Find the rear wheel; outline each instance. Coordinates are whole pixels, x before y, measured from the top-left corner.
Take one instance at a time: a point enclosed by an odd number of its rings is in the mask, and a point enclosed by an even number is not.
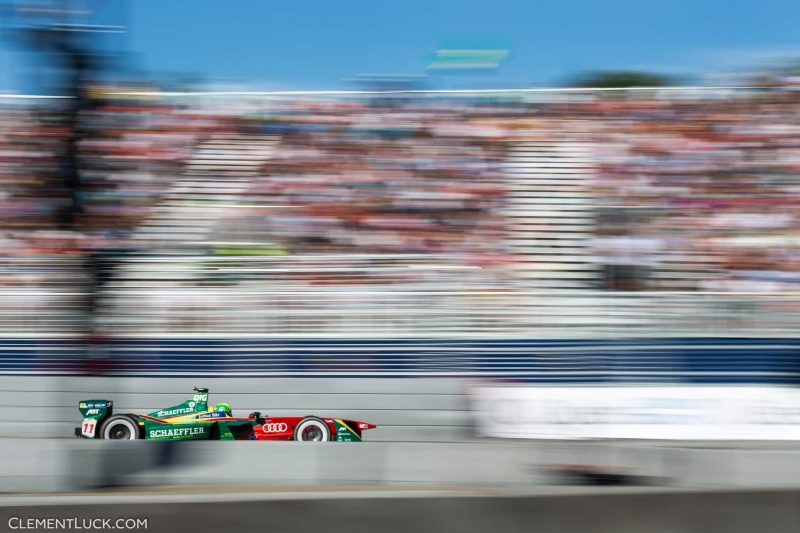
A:
[[[294,441],[317,442],[326,442],[331,440],[331,435],[329,427],[322,419],[315,417],[305,417],[296,427],[294,433]]]
[[[114,415],[106,420],[100,429],[99,438],[113,440],[135,440],[141,438],[138,424],[133,417],[126,415]]]

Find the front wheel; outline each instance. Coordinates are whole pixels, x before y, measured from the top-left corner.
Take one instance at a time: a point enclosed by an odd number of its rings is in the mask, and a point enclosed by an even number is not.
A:
[[[120,440],[135,440],[140,438],[139,426],[132,417],[125,415],[114,415],[105,421],[100,431],[99,438],[103,439]]]
[[[329,426],[321,419],[316,417],[305,417],[296,427],[294,433],[294,441],[319,442],[326,442],[331,440],[331,435]]]

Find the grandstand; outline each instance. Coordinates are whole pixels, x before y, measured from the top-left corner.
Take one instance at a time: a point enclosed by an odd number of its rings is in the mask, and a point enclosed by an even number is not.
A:
[[[563,140],[550,140],[546,138],[539,140],[523,141],[511,144],[506,162],[507,186],[506,215],[509,220],[509,243],[520,262],[515,275],[523,277],[531,288],[550,289],[587,289],[596,286],[596,273],[591,257],[591,242],[594,230],[594,204],[589,187],[593,177],[593,161],[591,157],[591,145],[585,142],[571,142]]]
[[[233,134],[218,134],[200,143],[192,152],[182,174],[174,179],[153,215],[139,227],[139,238],[153,242],[165,241],[177,245],[207,245],[217,222],[224,217],[227,210],[235,209],[241,204],[243,196],[258,173],[259,168],[268,160],[278,139],[274,136],[249,136]]]
[[[122,247],[112,279],[103,290],[102,330],[109,338],[410,339],[600,339],[723,336],[793,337],[798,305],[794,297],[795,273],[796,126],[785,116],[797,106],[794,93],[777,91],[652,91],[611,99],[583,93],[536,100],[532,90],[521,100],[501,98],[502,94],[407,94],[393,106],[389,94],[376,108],[353,95],[248,96],[247,112],[211,98],[195,105],[192,94],[142,108],[129,104],[97,110],[98,135],[85,148],[94,182],[80,232],[54,235],[44,231],[58,200],[43,193],[50,147],[21,131],[20,122],[35,130],[42,118],[23,106],[3,121],[4,200],[2,275],[5,311],[0,329],[6,336],[46,335],[56,338],[82,335],[88,287],[81,264],[87,245]],[[774,243],[758,264],[742,259],[754,243]],[[704,176],[710,173],[737,185],[722,190]],[[737,114],[743,97],[750,100],[758,115]],[[706,127],[695,120],[702,109]],[[43,138],[58,140],[58,129]]]

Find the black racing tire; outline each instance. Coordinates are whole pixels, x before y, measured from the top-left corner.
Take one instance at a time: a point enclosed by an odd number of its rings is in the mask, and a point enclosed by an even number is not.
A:
[[[98,439],[119,440],[133,440],[142,439],[143,435],[140,427],[134,417],[130,415],[120,414],[122,415],[114,415],[108,418],[104,421],[99,429]]]
[[[329,427],[325,421],[317,417],[309,416],[302,419],[295,428],[294,433],[293,440],[304,442],[327,442],[331,441],[331,432]]]

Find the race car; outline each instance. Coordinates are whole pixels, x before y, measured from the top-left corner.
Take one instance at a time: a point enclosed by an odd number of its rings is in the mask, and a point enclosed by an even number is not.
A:
[[[83,420],[80,428],[75,428],[75,436],[88,439],[112,439],[133,440],[138,439],[161,440],[240,440],[361,442],[363,430],[376,428],[373,424],[351,420],[306,416],[262,417],[260,412],[250,413],[247,418],[234,417],[229,405],[222,403],[213,408],[208,407],[208,388],[194,388],[194,394],[183,403],[147,414],[113,414],[113,401],[101,400],[85,400],[78,403]]]

